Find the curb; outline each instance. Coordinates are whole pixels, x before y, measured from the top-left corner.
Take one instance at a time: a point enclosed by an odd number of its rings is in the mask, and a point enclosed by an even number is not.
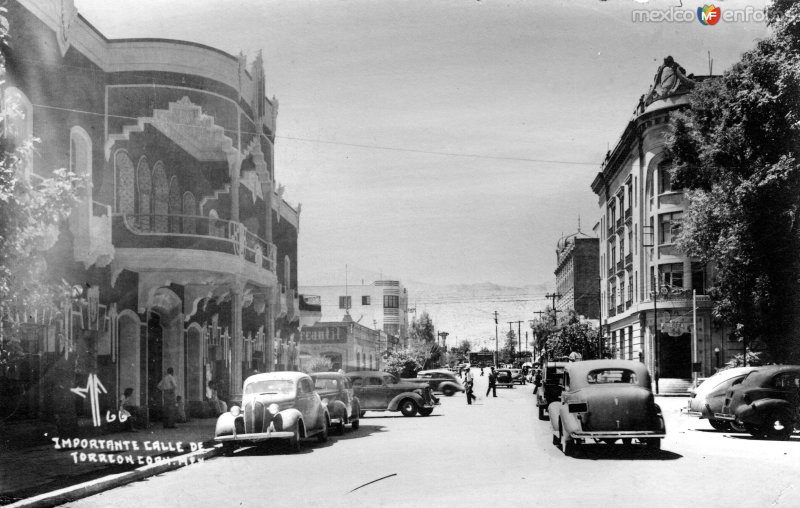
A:
[[[193,464],[200,460],[210,459],[221,453],[221,447],[214,447],[193,452],[178,456],[172,457],[163,462],[143,466],[127,472],[110,475],[97,479],[64,488],[18,501],[12,504],[4,505],[3,508],[29,508],[52,507],[87,497],[159,474]]]

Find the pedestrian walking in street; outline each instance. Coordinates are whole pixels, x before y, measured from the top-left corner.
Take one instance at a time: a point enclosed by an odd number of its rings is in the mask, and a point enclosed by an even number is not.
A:
[[[492,391],[493,397],[497,397],[496,392],[496,381],[497,377],[494,366],[492,366],[489,373],[488,378],[488,386],[486,394],[487,398],[489,394]]]
[[[177,408],[176,392],[178,385],[174,375],[173,367],[169,367],[166,374],[158,384],[157,387],[162,393],[163,406],[162,407],[163,413],[162,417],[164,428],[176,428]]]
[[[471,405],[473,400],[477,400],[477,398],[474,394],[473,390],[474,384],[474,380],[470,370],[468,368],[465,377],[465,391],[468,405]]]
[[[484,367],[481,367],[480,376],[484,376]]]

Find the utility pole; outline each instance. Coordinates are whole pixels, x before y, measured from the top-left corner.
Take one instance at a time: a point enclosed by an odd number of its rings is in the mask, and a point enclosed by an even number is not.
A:
[[[499,349],[498,346],[498,312],[494,310],[494,318],[496,327],[496,342],[495,346],[494,363],[495,367],[497,364],[497,359]]]
[[[554,314],[554,325],[557,325],[557,313],[561,311],[556,310],[555,304],[555,300],[556,298],[560,298],[564,296],[559,293],[549,293],[544,296],[547,298],[552,298],[552,307]]]
[[[540,363],[543,368],[544,366],[542,361],[542,357],[546,359],[546,339],[543,345],[543,351],[541,355],[540,353]],[[538,314],[540,320],[542,319],[542,315],[547,313],[543,311],[534,311],[535,314]],[[536,335],[534,332],[534,349],[535,351],[536,343]],[[531,320],[531,325],[533,325],[533,323]]]
[[[511,325],[516,322],[518,325],[518,335],[517,333],[518,339],[518,351],[521,350],[521,322],[523,321],[510,321],[509,324],[510,332],[514,333]],[[513,362],[513,357],[512,360]]]

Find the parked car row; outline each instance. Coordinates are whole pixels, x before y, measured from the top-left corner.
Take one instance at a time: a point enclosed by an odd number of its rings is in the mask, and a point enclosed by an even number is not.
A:
[[[723,431],[747,432],[758,438],[785,440],[789,438],[793,432],[800,431],[800,365],[771,365],[769,366],[745,367],[723,370],[707,379],[693,391],[685,412],[692,416],[708,419],[713,428]]]
[[[298,372],[276,372],[253,375],[244,380],[241,405],[232,405],[229,411],[219,416],[215,427],[215,441],[222,443],[224,453],[231,455],[239,444],[251,445],[274,439],[286,440],[291,451],[298,451],[301,439],[316,437],[319,442],[326,442],[331,429],[343,434],[348,423],[355,431],[366,411],[399,411],[405,416],[428,416],[439,403],[427,383],[411,383],[384,372],[370,371],[344,373],[336,372],[315,373],[310,375]]]
[[[643,363],[626,360],[591,360],[565,363],[561,362],[544,366],[542,384],[537,390],[537,404],[540,408],[539,417],[545,419],[542,409],[545,403],[550,422],[554,445],[558,445],[566,456],[575,454],[583,444],[590,442],[612,444],[620,441],[624,444],[637,442],[653,449],[660,449],[666,430],[660,407],[655,402],[650,386],[650,374]]]

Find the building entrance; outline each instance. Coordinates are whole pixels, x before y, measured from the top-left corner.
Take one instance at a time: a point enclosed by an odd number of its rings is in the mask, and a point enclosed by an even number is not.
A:
[[[671,336],[665,333],[659,333],[659,350],[660,378],[679,378],[686,379],[692,377],[691,366],[691,334],[687,333],[677,336]]]

